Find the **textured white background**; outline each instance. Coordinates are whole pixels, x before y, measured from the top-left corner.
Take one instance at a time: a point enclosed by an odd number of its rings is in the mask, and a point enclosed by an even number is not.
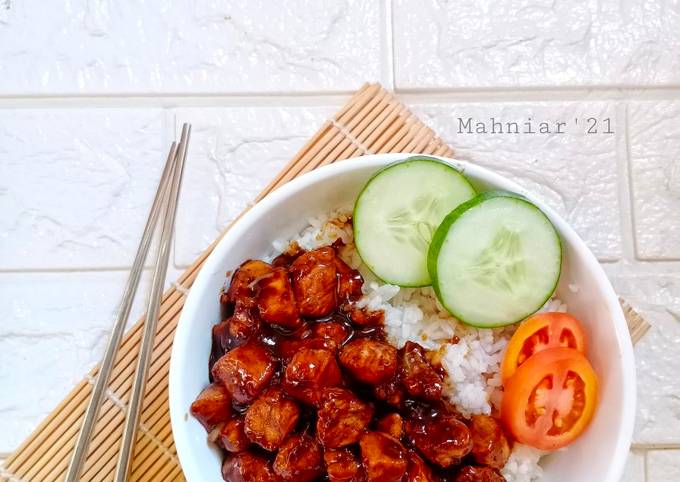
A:
[[[650,320],[655,328],[636,348],[640,393],[634,445],[624,481],[673,482],[680,480],[680,221],[680,5],[677,0],[494,0],[254,1],[158,1],[54,0],[0,0],[0,428],[0,455],[11,451],[99,358],[168,146],[183,121],[192,121],[195,130],[178,220],[171,275],[175,278],[362,82],[379,81],[394,91],[464,158],[498,170],[540,194],[572,223],[600,259],[617,290]],[[610,118],[615,134],[586,135],[573,128],[563,136],[459,134],[456,117],[485,119],[491,116],[507,121],[544,120],[555,122],[587,117]]]

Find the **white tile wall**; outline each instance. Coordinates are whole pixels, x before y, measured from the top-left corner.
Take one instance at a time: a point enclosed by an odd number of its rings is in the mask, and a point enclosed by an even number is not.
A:
[[[241,2],[231,1],[184,0],[171,4],[156,1],[144,2],[87,1],[83,0],[49,2],[4,0],[0,7],[7,6],[0,15],[0,86],[3,94],[144,93],[214,93],[343,90],[358,88],[363,81],[377,79],[380,72],[380,40],[379,3],[374,1],[347,0],[343,2],[294,0],[274,5],[266,0]]]
[[[676,54],[680,44],[680,5],[671,0],[648,1],[634,0],[623,2],[616,0],[575,0],[566,2],[515,0],[500,2],[492,0],[396,0],[394,7],[394,29],[403,34],[395,36],[395,74],[397,86],[412,89],[427,87],[447,88],[456,87],[472,88],[510,86],[515,87],[544,86],[654,85],[677,84],[680,79],[680,57]]]
[[[642,259],[680,259],[680,216],[668,216],[669,213],[680,213],[680,102],[647,101],[631,103],[628,112],[630,139],[630,156],[632,183],[634,198],[635,232],[637,255]]]
[[[31,109],[0,109],[0,155],[2,170],[0,177],[0,239],[3,247],[0,251],[0,266],[4,269],[43,269],[124,267],[131,264],[135,254],[139,235],[144,225],[160,174],[164,157],[162,111],[158,109]]]
[[[645,482],[645,452],[641,451],[632,451],[628,460],[627,463],[624,476],[620,482]]]
[[[647,459],[647,480],[655,482],[676,482],[680,476],[680,450],[656,450],[648,452]]]
[[[680,6],[673,0],[480,1],[410,0],[289,1],[284,3],[221,1],[148,2],[0,0],[0,388],[0,457],[13,449],[99,357],[131,261],[170,139],[184,120],[193,122],[194,132],[168,284],[255,195],[331,113],[364,81],[380,80],[395,91],[464,158],[504,173],[540,195],[571,222],[603,263],[617,290],[655,325],[636,350],[640,397],[634,449],[626,469],[625,482],[680,481],[678,446],[680,442],[680,386],[676,368],[680,362],[680,61]],[[459,133],[458,117],[489,123],[491,116],[505,122],[525,122],[566,122],[564,135]],[[589,116],[598,119],[598,134],[586,134]],[[613,134],[601,133],[608,118]]]
[[[612,274],[611,278],[618,293],[639,309],[640,313],[653,324],[654,328],[635,348],[638,376],[638,412],[635,431],[635,442],[643,444],[665,443],[680,444],[680,379],[678,375],[678,368],[680,340],[680,271],[673,275],[653,274]]]
[[[4,394],[0,397],[0,423],[3,428],[0,440],[0,452],[8,452],[15,448],[43,417],[49,413],[54,407],[101,357],[127,276],[127,272],[97,272],[7,273],[0,276],[0,352],[0,385]],[[150,279],[147,273],[143,279],[132,313],[131,322],[142,314]]]

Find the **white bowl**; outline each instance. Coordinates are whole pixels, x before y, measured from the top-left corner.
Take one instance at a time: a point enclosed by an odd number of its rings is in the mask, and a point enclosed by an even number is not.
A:
[[[307,219],[352,203],[366,180],[381,166],[409,156],[405,153],[367,156],[341,162],[315,170],[290,182],[266,197],[238,221],[218,244],[206,261],[194,283],[182,312],[175,336],[171,359],[169,397],[172,427],[176,448],[186,479],[190,482],[221,482],[221,456],[208,444],[205,430],[188,412],[191,403],[208,382],[208,361],[211,345],[211,326],[220,321],[219,292],[225,281],[226,272],[235,268],[245,259],[261,257],[270,252],[272,240],[292,237],[307,225]],[[600,378],[600,401],[595,417],[587,432],[572,445],[545,458],[543,482],[618,482],[622,474],[632,436],[636,395],[635,369],[632,348],[625,320],[615,293],[596,259],[571,227],[550,208],[514,183],[481,167],[449,159],[443,159],[461,168],[473,184],[481,190],[498,188],[520,193],[531,199],[549,216],[562,238],[564,249],[563,270],[557,292],[559,297],[568,304],[569,311],[584,322],[590,344],[588,356]],[[570,285],[578,287],[578,293],[568,289]]]

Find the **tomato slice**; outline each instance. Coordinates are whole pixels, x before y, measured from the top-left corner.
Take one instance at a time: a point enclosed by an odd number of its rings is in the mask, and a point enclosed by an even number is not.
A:
[[[513,377],[505,383],[503,398],[501,405],[501,417],[504,424],[519,442],[544,450],[555,450],[571,443],[584,431],[594,414],[597,403],[598,380],[596,374],[585,356],[577,350],[569,348],[550,348],[535,354],[519,367]]]
[[[576,349],[582,353],[586,353],[586,337],[581,323],[575,318],[567,313],[557,312],[545,312],[534,315],[521,324],[514,334],[510,341],[503,360],[501,370],[502,378],[504,382],[509,379],[520,365],[537,352],[550,348],[563,347]]]

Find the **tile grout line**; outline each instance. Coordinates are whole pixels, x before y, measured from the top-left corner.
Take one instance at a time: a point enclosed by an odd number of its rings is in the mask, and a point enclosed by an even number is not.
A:
[[[384,0],[381,4],[381,15],[382,19],[381,32],[382,54],[381,63],[382,71],[381,75],[384,87],[389,91],[395,92],[395,76],[394,53],[393,18],[393,9],[392,0]]]
[[[617,136],[616,145],[616,156],[618,180],[617,184],[618,192],[618,199],[620,211],[619,218],[620,226],[622,257],[625,261],[633,262],[636,260],[635,237],[636,232],[633,217],[634,202],[632,189],[630,167],[630,159],[628,117],[628,104],[624,102],[622,103],[617,103],[615,107],[616,115],[618,122],[617,131],[621,125],[622,132]]]
[[[187,106],[210,107],[237,106],[291,106],[335,105],[353,94],[354,90],[333,91],[236,93],[216,93],[197,94],[185,93],[151,94],[137,93],[74,95],[65,94],[0,96],[0,108],[60,107],[67,108],[96,108],[115,107],[172,109]],[[545,102],[619,100],[676,99],[680,93],[680,86],[571,86],[522,88],[514,87],[424,89],[400,88],[388,85],[406,102],[524,102],[540,100]],[[385,45],[391,59],[381,59],[381,63],[388,60],[392,68],[386,79],[394,84],[393,32],[384,25],[383,43],[390,39],[391,46]],[[392,11],[385,3],[385,17]]]
[[[680,450],[680,443],[634,443],[630,446],[634,450],[647,451],[654,450],[662,451],[667,450],[673,451]]]
[[[632,243],[629,247],[631,251],[631,260],[638,261],[638,254],[636,234],[636,221],[634,205],[635,193],[633,182],[631,148],[630,131],[629,118],[630,120],[629,111],[630,106],[627,102],[625,105],[624,134],[626,156],[625,159],[625,188],[629,194],[627,206],[629,210],[629,214],[628,219]]]

